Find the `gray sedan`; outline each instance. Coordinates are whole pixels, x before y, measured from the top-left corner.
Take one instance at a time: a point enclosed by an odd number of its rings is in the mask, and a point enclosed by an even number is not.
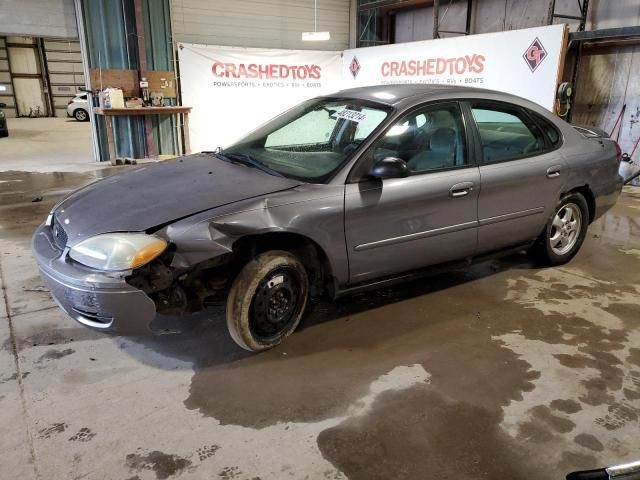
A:
[[[273,119],[224,151],[205,152],[130,170],[85,187],[59,203],[33,236],[33,251],[47,285],[60,306],[79,323],[104,331],[136,335],[155,331],[157,314],[188,314],[205,309],[211,302],[226,301],[226,319],[231,336],[243,348],[256,351],[274,347],[297,328],[310,296],[328,295],[332,298],[413,277],[436,265],[440,267],[525,249],[542,262],[553,266],[567,262],[579,251],[589,225],[615,203],[623,185],[618,173],[620,152],[616,143],[600,134],[575,128],[534,103],[505,93],[457,87],[406,85],[392,85],[353,89],[310,100]]]

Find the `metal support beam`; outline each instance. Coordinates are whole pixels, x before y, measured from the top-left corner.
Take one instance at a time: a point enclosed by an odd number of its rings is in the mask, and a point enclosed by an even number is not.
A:
[[[553,24],[555,19],[560,19],[579,20],[580,22],[578,27],[578,31],[584,31],[586,27],[587,16],[588,12],[589,0],[578,0],[578,4],[580,11],[580,15],[564,14],[559,14],[555,12],[556,4],[556,0],[551,0],[549,7],[547,22],[549,25]]]
[[[134,0],[134,8],[136,31],[137,40],[138,60],[139,78],[142,78],[142,72],[148,71],[148,61],[146,51],[146,47],[143,12],[142,0]],[[152,156],[154,151],[153,124],[149,115],[143,117],[144,132],[145,136],[146,157],[148,158]]]
[[[439,0],[434,0],[433,7],[433,38],[435,39],[439,38]]]
[[[629,27],[612,28],[575,32],[569,34],[569,42],[595,41],[593,42],[618,39],[623,39],[640,38],[640,26],[633,26]]]
[[[472,4],[472,0],[467,0],[466,21],[465,25],[465,29],[466,35],[470,35],[471,33],[471,22]]]

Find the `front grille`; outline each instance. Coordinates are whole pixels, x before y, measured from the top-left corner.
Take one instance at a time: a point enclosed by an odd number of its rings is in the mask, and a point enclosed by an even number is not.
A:
[[[55,245],[61,250],[65,248],[68,240],[67,235],[63,227],[58,220],[54,216],[54,220],[52,228],[52,234]]]

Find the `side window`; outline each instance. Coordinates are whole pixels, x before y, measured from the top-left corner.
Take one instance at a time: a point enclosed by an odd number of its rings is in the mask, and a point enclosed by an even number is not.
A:
[[[455,105],[449,105],[438,108],[434,107],[415,111],[402,118],[388,130],[386,134],[373,145],[373,155],[375,161],[388,157],[396,157],[405,160],[410,170],[417,173],[455,167],[467,164],[464,129],[460,109]]]
[[[537,122],[542,128],[547,136],[553,147],[557,147],[561,142],[561,137],[559,132],[557,128],[551,124],[548,120],[544,119],[541,115],[537,114],[533,114]]]
[[[516,109],[473,106],[472,111],[481,139],[484,162],[492,162],[508,160],[540,153],[545,150],[544,137],[538,127],[520,110]]]

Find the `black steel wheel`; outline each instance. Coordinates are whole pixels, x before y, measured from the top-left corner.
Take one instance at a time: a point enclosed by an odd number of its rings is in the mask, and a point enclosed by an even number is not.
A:
[[[271,348],[279,343],[287,336],[294,331],[301,319],[306,305],[309,287],[307,273],[301,262],[291,253],[283,251],[268,251],[251,260],[242,270],[233,282],[227,301],[227,323],[231,336],[238,345],[250,351],[258,351]]]

